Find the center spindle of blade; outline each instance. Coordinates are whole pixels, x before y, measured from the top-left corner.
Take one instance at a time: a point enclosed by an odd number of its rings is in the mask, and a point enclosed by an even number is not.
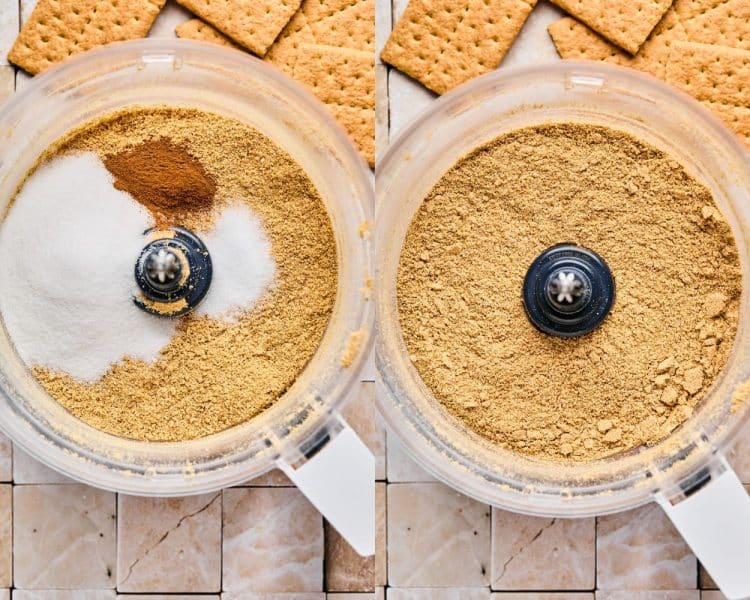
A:
[[[163,291],[171,291],[177,289],[180,285],[181,276],[183,271],[182,262],[175,252],[168,248],[162,247],[152,249],[145,259],[145,275],[151,285]]]

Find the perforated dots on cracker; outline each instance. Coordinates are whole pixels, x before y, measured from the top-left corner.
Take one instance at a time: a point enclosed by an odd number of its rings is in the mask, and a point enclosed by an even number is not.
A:
[[[750,3],[746,0],[725,0],[717,2],[716,0],[704,0],[705,4],[698,9],[688,13],[683,20],[684,26],[684,39],[692,42],[721,45],[750,51]]]
[[[677,41],[672,46],[666,70],[666,80],[691,95],[712,110],[750,146],[750,51],[721,46]]]
[[[264,56],[269,48],[300,6],[300,0],[176,0],[183,6],[236,42],[259,56]]]
[[[374,0],[303,0],[300,8],[270,48],[265,58],[286,72],[291,75],[298,57],[301,44],[317,44],[335,46],[363,51],[374,52],[374,31],[375,27],[374,8]]]
[[[198,41],[202,41],[239,49],[240,47],[219,31],[210,25],[198,19],[192,19],[177,26],[175,29],[176,36],[183,39],[190,39]]]
[[[578,60],[597,60],[641,70],[657,77],[662,77],[668,54],[668,48],[665,44],[665,39],[660,38],[651,43],[647,42],[637,56],[631,55],[604,39],[595,32],[585,25],[570,17],[566,17],[551,24],[548,30],[559,54],[562,58]]]
[[[570,14],[580,20],[612,42],[630,53],[635,54],[672,4],[673,0],[553,0],[553,2]]]
[[[332,46],[311,44],[303,44],[298,58],[294,66],[294,77],[309,88],[319,99],[327,105],[335,117],[345,128],[368,163],[374,165],[375,90],[374,53]]]
[[[32,74],[40,73],[67,57],[108,43],[145,37],[166,0],[39,0],[17,37],[8,55],[8,60]]]
[[[581,58],[605,61],[638,69],[663,79],[672,44],[679,41],[703,42],[750,50],[750,3],[746,0],[675,0],[672,5],[635,56],[631,56],[601,37],[587,26],[571,18],[562,19],[550,25],[549,31],[561,58]]]
[[[535,4],[537,0],[411,0],[403,15],[392,32],[381,54],[381,59],[409,75],[437,93],[441,94],[472,78],[485,73],[497,67],[514,41]]]

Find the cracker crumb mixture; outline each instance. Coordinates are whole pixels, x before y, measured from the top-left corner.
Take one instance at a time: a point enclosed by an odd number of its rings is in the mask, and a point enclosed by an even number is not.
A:
[[[261,220],[270,241],[277,271],[276,281],[263,300],[232,323],[193,315],[182,319],[176,335],[153,364],[128,358],[112,367],[101,380],[87,385],[67,375],[37,367],[32,370],[45,389],[73,414],[93,426],[115,435],[144,440],[173,441],[202,437],[250,419],[273,404],[289,388],[316,351],[332,313],[337,287],[337,266],[334,234],[324,203],[310,178],[292,157],[252,126],[219,115],[191,109],[146,108],[123,111],[75,131],[46,153],[46,158],[62,152],[95,151],[104,162],[114,155],[129,158],[139,144],[163,150],[166,144],[201,162],[193,177],[199,192],[204,181],[211,181],[212,205],[208,212],[204,203],[187,202],[179,208],[180,224],[198,232],[209,230],[224,207],[243,200]]]
[[[454,417],[483,437],[507,449],[544,459],[582,461],[596,459],[660,441],[691,415],[727,362],[737,328],[741,277],[738,252],[729,226],[714,202],[711,192],[670,155],[623,132],[592,125],[560,123],[515,130],[468,154],[445,173],[422,202],[408,231],[399,264],[397,298],[404,340],[413,363],[429,389]],[[541,333],[527,320],[520,297],[526,269],[543,250],[560,242],[572,242],[594,250],[606,260],[616,280],[617,296],[611,312],[598,329],[581,338],[563,339]]]

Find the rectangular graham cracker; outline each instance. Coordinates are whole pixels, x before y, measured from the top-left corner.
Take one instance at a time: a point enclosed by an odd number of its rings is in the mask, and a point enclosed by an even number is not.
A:
[[[179,25],[175,29],[175,34],[180,38],[213,43],[237,49],[242,49],[238,45],[215,28],[199,19],[192,19]]]
[[[636,55],[632,56],[607,41],[585,25],[571,18],[564,18],[550,25],[548,29],[561,58],[600,60],[638,69],[663,79],[672,43],[679,41],[703,42],[750,50],[750,2],[746,0],[675,0],[672,5]]]
[[[300,0],[176,0],[183,6],[239,44],[259,56],[264,56],[269,48],[300,6]]]
[[[585,25],[570,17],[565,17],[551,24],[548,29],[559,55],[566,59],[604,61],[609,63],[641,70],[663,79],[663,71],[668,53],[668,47],[661,38],[649,40],[635,57],[607,41]]]
[[[306,86],[324,103],[328,106],[335,117],[346,130],[368,163],[374,166],[375,154],[374,132],[375,126],[375,92],[374,53],[318,44],[301,44],[299,55],[294,66],[294,78]]]
[[[17,37],[8,55],[9,61],[32,74],[38,74],[69,56],[112,42],[145,37],[166,0],[39,0]]]
[[[265,59],[291,75],[300,51],[300,46],[304,44],[316,44],[342,47],[356,50],[374,52],[374,0],[303,0],[300,8],[270,48]]]
[[[616,45],[632,54],[636,53],[673,3],[673,0],[553,0],[554,3],[574,17],[581,21]]]
[[[666,80],[703,103],[709,108],[743,139],[750,148],[750,51],[721,46],[678,41],[672,44],[666,68]]]
[[[497,67],[514,41],[535,4],[537,0],[410,0],[405,12],[394,28],[381,54],[383,61],[397,68],[439,94],[444,93],[470,79],[485,73]]]

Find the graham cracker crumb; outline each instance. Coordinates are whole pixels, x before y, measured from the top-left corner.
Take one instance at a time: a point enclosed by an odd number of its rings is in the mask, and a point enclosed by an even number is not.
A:
[[[600,458],[660,441],[691,415],[727,362],[737,328],[742,277],[732,231],[717,207],[711,219],[703,219],[703,208],[715,205],[710,191],[671,156],[626,133],[603,127],[561,123],[516,130],[476,149],[449,169],[426,196],[410,226],[401,255],[397,283],[398,310],[406,349],[425,384],[454,417],[488,440],[510,450],[540,458],[582,461]],[[564,339],[543,334],[528,322],[520,296],[526,269],[542,251],[560,242],[572,242],[594,250],[608,262],[617,283],[617,296],[610,314],[594,332],[580,338]]]
[[[148,141],[167,138],[198,160],[216,185],[212,211],[196,210],[185,212],[182,225],[198,232],[209,229],[224,206],[239,201],[246,202],[261,221],[270,241],[277,271],[276,280],[262,301],[230,323],[196,315],[183,316],[178,332],[152,365],[129,357],[115,365],[98,381],[88,385],[63,374],[36,367],[32,371],[47,391],[74,415],[98,429],[127,438],[158,441],[174,441],[204,437],[250,419],[272,405],[288,390],[316,351],[332,313],[337,284],[336,248],[331,222],[317,189],[298,163],[270,139],[247,124],[220,115],[197,110],[166,108],[129,109],[78,129],[47,151],[46,158],[62,152],[96,151],[102,159]]]

